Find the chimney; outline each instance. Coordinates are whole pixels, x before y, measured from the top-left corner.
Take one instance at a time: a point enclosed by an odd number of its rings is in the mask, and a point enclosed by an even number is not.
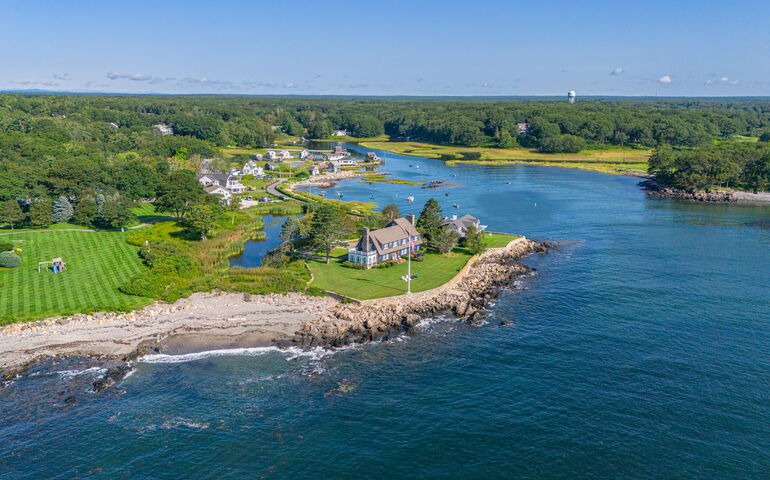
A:
[[[415,215],[413,214],[409,214],[405,216],[407,220],[410,224],[415,225]]]
[[[457,220],[457,214],[453,214],[452,217],[453,222],[455,220]]]
[[[369,252],[369,228],[365,227],[361,230],[363,230],[362,235],[363,243],[364,243],[363,247],[363,251],[368,252]]]

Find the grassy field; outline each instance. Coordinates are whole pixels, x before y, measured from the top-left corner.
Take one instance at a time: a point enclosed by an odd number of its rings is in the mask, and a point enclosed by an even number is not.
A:
[[[9,323],[13,321],[25,321],[69,313],[110,310],[128,310],[138,308],[150,303],[151,299],[122,294],[117,288],[129,278],[144,268],[137,254],[139,249],[130,245],[124,240],[129,233],[111,232],[88,232],[48,231],[21,234],[4,237],[24,250],[21,266],[10,269],[0,269],[0,323]],[[41,261],[49,261],[55,257],[62,257],[69,267],[64,273],[54,274],[49,270],[38,273],[37,264]]]
[[[344,259],[333,259],[328,266],[323,260],[312,260],[307,262],[314,278],[310,286],[362,300],[406,294],[406,283],[400,278],[407,273],[407,262],[389,268],[379,269],[360,270],[344,266]],[[465,265],[472,256],[466,249],[456,248],[452,253],[444,255],[427,251],[422,262],[412,261],[412,274],[418,277],[412,281],[412,291],[416,292],[428,290],[442,285],[454,277]],[[518,236],[494,234],[485,238],[485,244],[491,248],[505,246]]]
[[[384,142],[366,141],[361,143],[363,147],[378,149],[400,154],[447,160],[447,164],[465,163],[490,165],[527,164],[583,169],[616,174],[622,172],[647,172],[647,163],[652,151],[626,148],[611,148],[599,150],[588,150],[575,154],[546,154],[523,148],[505,149],[481,147],[465,147],[445,146],[416,142]],[[481,159],[473,160],[463,158],[468,153],[481,155]]]

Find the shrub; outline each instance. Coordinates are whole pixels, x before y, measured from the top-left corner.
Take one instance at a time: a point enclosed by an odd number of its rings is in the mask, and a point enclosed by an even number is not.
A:
[[[396,264],[394,261],[390,260],[388,261],[387,261],[378,265],[377,268],[389,268],[395,266]]]
[[[462,156],[462,159],[467,160],[477,160],[481,159],[482,155],[481,152],[471,151],[462,151],[464,152],[460,152]]]
[[[14,249],[14,245],[10,243],[4,242],[0,242],[0,252],[3,252],[10,251]]]
[[[361,270],[367,269],[365,268],[367,267],[363,264],[349,261],[344,261],[342,265],[345,267],[350,268]]]
[[[189,249],[183,244],[167,242],[152,244],[143,248],[140,253],[149,269],[142,272],[132,278],[119,288],[122,292],[128,294],[161,299],[167,301],[175,301],[182,297],[190,294],[193,290],[193,284],[203,276],[200,265],[193,257]]]
[[[546,153],[577,153],[585,148],[586,144],[584,138],[566,134],[564,135],[559,135],[543,138],[538,149],[539,152]]]
[[[2,252],[0,255],[0,267],[9,268],[13,268],[19,266],[21,263],[21,258],[13,252]]]

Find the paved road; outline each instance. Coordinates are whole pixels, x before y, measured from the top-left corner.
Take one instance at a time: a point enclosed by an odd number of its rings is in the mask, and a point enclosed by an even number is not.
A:
[[[280,197],[284,197],[285,195],[277,190],[275,187],[286,181],[286,179],[277,179],[276,181],[266,186],[266,192],[272,195]]]

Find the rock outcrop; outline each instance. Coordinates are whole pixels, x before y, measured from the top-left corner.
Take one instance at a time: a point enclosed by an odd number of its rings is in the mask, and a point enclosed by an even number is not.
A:
[[[653,198],[664,199],[690,200],[694,201],[716,203],[728,203],[737,201],[735,192],[722,190],[686,190],[667,187],[652,180],[646,180],[638,184],[646,191],[647,195]]]
[[[546,248],[540,244],[520,237],[504,248],[490,249],[469,262],[463,270],[447,284],[432,290],[406,295],[373,300],[352,304],[341,304],[331,310],[329,314],[303,323],[289,343],[305,347],[339,347],[353,343],[361,343],[387,339],[392,336],[411,330],[421,319],[443,314],[453,314],[472,323],[479,323],[483,317],[483,309],[505,288],[510,287],[516,278],[528,272],[528,268],[514,262],[522,257],[533,252],[545,252]]]

